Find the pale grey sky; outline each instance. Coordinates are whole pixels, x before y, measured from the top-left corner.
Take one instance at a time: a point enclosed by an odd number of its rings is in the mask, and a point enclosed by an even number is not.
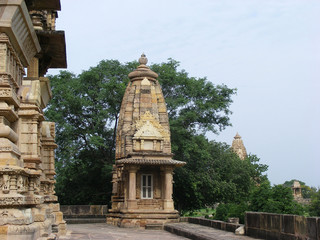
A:
[[[225,84],[229,87],[238,89],[238,93],[233,99],[231,121],[233,125],[218,135],[209,134],[210,139],[231,143],[237,131],[241,135],[248,152],[255,154],[261,159],[261,163],[269,164],[268,177],[274,185],[293,179],[298,179],[311,186],[320,187],[320,140],[320,80],[320,0],[314,0],[188,0],[134,0],[105,1],[99,0],[61,0],[62,9],[57,20],[57,30],[64,30],[66,35],[68,70],[78,74],[104,59],[116,59],[122,62],[137,60],[142,52],[146,53],[150,63],[160,63],[172,58],[181,62],[181,68],[186,70],[193,77],[206,77],[215,84]],[[58,73],[50,70],[49,75]]]

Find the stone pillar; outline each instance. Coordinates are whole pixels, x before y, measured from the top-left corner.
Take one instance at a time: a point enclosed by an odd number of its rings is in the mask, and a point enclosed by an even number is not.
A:
[[[39,75],[39,59],[34,57],[34,58],[31,59],[30,64],[27,69],[27,77],[30,78],[34,78],[38,79]]]
[[[136,174],[139,168],[140,167],[134,166],[130,166],[128,167],[129,179],[128,200],[128,209],[137,209],[136,191]]]
[[[164,177],[163,182],[164,185],[163,190],[164,191],[163,196],[163,206],[164,210],[173,210],[174,208],[173,199],[172,201],[173,183],[173,168],[171,167],[162,167],[162,171],[164,172],[163,177]]]

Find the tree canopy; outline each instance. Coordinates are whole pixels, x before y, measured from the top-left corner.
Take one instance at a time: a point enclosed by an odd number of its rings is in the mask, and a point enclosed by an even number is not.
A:
[[[309,210],[310,216],[315,216],[320,217],[320,188],[313,194],[312,194],[311,198],[311,202]]]
[[[175,159],[188,162],[186,166],[175,170],[174,198],[179,210],[193,209],[220,202],[244,202],[249,194],[251,188],[263,178],[263,173],[267,170],[267,166],[259,164],[259,159],[253,155],[242,161],[230,149],[229,145],[208,140],[205,136],[208,131],[216,133],[231,125],[229,117],[231,113],[229,108],[236,90],[223,85],[216,85],[204,78],[190,77],[186,71],[179,69],[179,62],[169,58],[167,62],[159,64],[153,64],[149,67],[159,75],[158,79],[162,87],[167,106],[170,122],[172,149]],[[135,69],[138,65],[136,61],[123,64],[115,60],[103,60],[96,66],[78,75],[65,71],[55,76],[51,76],[53,98],[46,110],[46,116],[48,120],[56,122],[57,140],[58,147],[56,154],[57,185],[56,190],[62,204],[106,204],[110,199],[112,189],[111,182],[111,169],[114,162],[115,133],[122,99],[128,80],[128,73]]]

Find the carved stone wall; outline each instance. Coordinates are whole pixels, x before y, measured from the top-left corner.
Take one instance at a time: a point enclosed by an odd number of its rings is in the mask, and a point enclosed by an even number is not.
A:
[[[66,233],[66,227],[54,190],[54,150],[56,146],[54,141],[55,135],[54,123],[44,121],[43,111],[51,97],[51,92],[48,79],[39,74],[39,62],[45,55],[41,48],[26,5],[23,0],[8,0],[0,2],[0,11],[5,14],[0,14],[0,239],[51,239]],[[25,78],[25,68],[28,68],[28,76]],[[49,19],[51,24],[53,19]]]

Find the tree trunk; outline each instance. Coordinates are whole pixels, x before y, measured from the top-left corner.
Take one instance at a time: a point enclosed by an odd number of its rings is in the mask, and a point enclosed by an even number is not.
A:
[[[110,149],[109,155],[110,161],[112,158],[112,152],[115,147],[116,136],[117,124],[118,120],[118,116],[117,114],[115,118],[114,133],[113,131],[112,145]]]

